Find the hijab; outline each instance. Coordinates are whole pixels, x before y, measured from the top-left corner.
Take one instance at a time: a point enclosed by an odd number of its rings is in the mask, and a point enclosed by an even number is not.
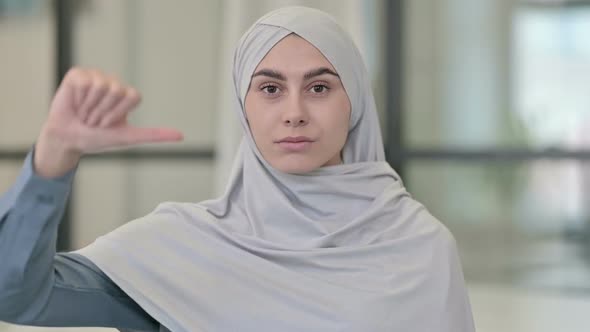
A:
[[[306,7],[287,7],[270,12],[258,20],[241,38],[234,53],[233,78],[235,93],[235,110],[245,132],[224,194],[219,198],[198,203],[164,202],[148,215],[131,221],[76,252],[89,259],[149,314],[171,331],[349,331],[474,332],[472,316],[455,241],[450,232],[407,192],[395,171],[386,163],[375,104],[368,75],[360,54],[348,34],[326,13]],[[273,168],[262,156],[255,143],[245,117],[244,102],[253,72],[264,56],[282,39],[293,33],[308,41],[327,58],[339,74],[351,104],[349,132],[342,154],[343,164],[323,167],[304,174],[288,174]]]

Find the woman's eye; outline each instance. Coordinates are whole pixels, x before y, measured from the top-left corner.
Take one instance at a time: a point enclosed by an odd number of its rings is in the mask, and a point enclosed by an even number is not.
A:
[[[276,94],[279,90],[277,86],[272,85],[268,85],[261,88],[262,91],[268,94]]]
[[[322,93],[326,92],[329,88],[325,85],[319,84],[318,85],[314,85],[311,89],[314,93]]]

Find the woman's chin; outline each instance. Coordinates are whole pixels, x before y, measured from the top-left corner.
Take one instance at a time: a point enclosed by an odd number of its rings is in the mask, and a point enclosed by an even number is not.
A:
[[[280,171],[285,173],[298,174],[302,174],[311,172],[322,166],[323,163],[316,160],[310,160],[310,158],[306,158],[303,156],[298,156],[295,158],[282,158],[282,160],[271,162],[271,165],[276,169]]]

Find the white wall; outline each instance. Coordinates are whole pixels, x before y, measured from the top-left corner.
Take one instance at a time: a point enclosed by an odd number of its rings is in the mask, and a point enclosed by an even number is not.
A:
[[[54,51],[53,30],[54,24],[49,6],[38,6],[35,11],[29,14],[20,16],[0,16],[0,149],[28,149],[36,138],[40,127],[46,116],[47,108],[54,85]],[[0,193],[4,192],[13,182],[21,167],[22,162],[1,162],[0,167]]]
[[[49,102],[54,86],[54,41],[53,37],[54,23],[49,4],[41,2],[34,12],[20,16],[0,16],[0,148],[15,147],[25,148],[30,146],[37,136],[40,126],[45,118]]]

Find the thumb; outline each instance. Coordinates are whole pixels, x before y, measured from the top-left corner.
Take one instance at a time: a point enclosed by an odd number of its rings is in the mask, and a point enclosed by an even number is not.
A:
[[[103,129],[105,137],[110,137],[111,142],[110,143],[115,146],[128,146],[146,143],[163,142],[171,142],[180,141],[184,139],[183,133],[175,129],[163,128],[142,128],[130,126],[127,126],[122,128],[107,128]]]

